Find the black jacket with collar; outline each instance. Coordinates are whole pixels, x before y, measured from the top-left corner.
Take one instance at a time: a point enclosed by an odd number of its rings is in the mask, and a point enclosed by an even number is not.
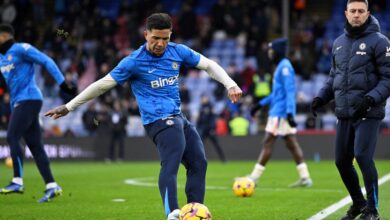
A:
[[[338,37],[334,42],[332,52],[332,65],[328,80],[320,91],[318,95],[325,103],[335,99],[335,111],[336,117],[345,119],[352,118],[364,96],[369,96],[373,98],[375,103],[368,113],[367,118],[372,118],[383,119],[385,115],[385,108],[386,101],[390,94],[390,42],[388,38],[380,33],[380,29],[378,21],[374,16],[369,17],[367,27],[359,33],[352,33],[348,32],[348,28],[345,29],[345,33]]]

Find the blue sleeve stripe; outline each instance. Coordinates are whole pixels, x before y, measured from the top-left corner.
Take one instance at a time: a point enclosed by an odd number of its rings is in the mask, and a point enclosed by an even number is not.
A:
[[[170,214],[171,210],[170,212],[169,204],[168,193],[168,188],[166,188],[164,199],[164,205],[165,213],[166,215]]]

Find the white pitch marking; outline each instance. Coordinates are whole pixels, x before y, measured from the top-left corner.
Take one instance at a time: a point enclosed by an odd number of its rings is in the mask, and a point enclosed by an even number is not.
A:
[[[126,179],[124,182],[129,185],[147,187],[158,187],[158,185],[159,184],[150,182],[151,181],[155,179],[154,177],[141,177],[143,178],[138,178]],[[284,188],[267,188],[259,187],[255,189],[261,191],[287,191],[296,190],[298,189]],[[233,189],[231,187],[221,186],[212,186],[208,185],[210,186],[206,186],[206,189],[211,190],[229,190]],[[335,192],[339,193],[343,191],[339,190],[325,189],[306,189],[311,191],[312,192]],[[178,184],[176,188],[184,188],[184,186]]]
[[[340,202],[335,203],[324,209],[319,212],[308,219],[309,220],[321,220],[325,218],[343,207],[352,202],[350,196],[348,196],[338,201]],[[387,174],[378,180],[378,185],[381,185],[390,180],[390,173],[388,174]],[[361,189],[364,195],[367,194],[363,186]]]
[[[127,200],[120,198],[116,198],[114,199],[110,200],[113,202],[124,202]]]
[[[149,187],[158,187],[158,184],[156,183],[145,182],[145,180],[151,180],[155,178],[151,177],[144,177],[146,178],[141,178],[127,179],[124,181],[126,184],[138,186]],[[224,190],[229,189],[228,187],[218,186],[206,186],[206,189],[215,190]],[[180,188],[184,188],[184,186],[178,184],[177,187]]]

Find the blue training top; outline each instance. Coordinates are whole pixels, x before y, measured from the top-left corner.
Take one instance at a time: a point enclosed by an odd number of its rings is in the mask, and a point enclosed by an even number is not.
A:
[[[126,57],[109,73],[118,84],[122,84],[128,81],[137,100],[139,107],[143,124],[148,124],[162,118],[181,113],[180,107],[179,84],[178,82],[180,66],[183,64],[188,67],[195,67],[199,62],[200,58],[200,54],[196,52],[184,45],[169,42],[163,55],[157,57],[146,50],[146,43]]]
[[[286,118],[288,114],[292,114],[294,117],[296,113],[296,96],[295,77],[295,72],[290,61],[284,57],[279,63],[274,71],[272,93],[260,101],[258,103],[262,106],[270,104],[269,116],[274,117]]]
[[[0,53],[0,70],[4,77],[10,95],[11,103],[11,110],[17,102],[25,100],[43,100],[42,94],[36,83],[35,78],[34,63],[44,66],[49,73],[53,76],[58,85],[64,82],[64,77],[55,63],[52,59],[28,43],[14,43],[4,55]]]

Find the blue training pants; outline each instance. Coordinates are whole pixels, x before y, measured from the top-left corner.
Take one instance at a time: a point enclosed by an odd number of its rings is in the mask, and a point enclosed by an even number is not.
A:
[[[19,101],[12,110],[12,112],[7,132],[7,141],[10,146],[12,160],[13,160],[14,177],[23,177],[23,161],[24,155],[22,147],[20,143],[21,138],[24,138],[26,144],[29,148],[33,156],[37,166],[46,184],[54,181],[50,168],[49,161],[43,145],[40,125],[39,122],[39,113],[42,106],[42,101],[38,100]]]
[[[336,143],[336,165],[343,181],[355,205],[365,205],[366,202],[361,191],[359,183],[358,175],[353,165],[353,158],[355,157],[362,173],[367,194],[367,208],[371,210],[377,209],[378,205],[378,176],[373,157],[375,151],[381,120],[377,119],[339,119],[337,126]]]
[[[184,165],[186,169],[186,173],[187,177],[185,190],[188,203],[193,202],[203,203],[205,192],[205,179],[207,167],[207,162],[202,141],[194,126],[182,115],[177,115],[167,118],[158,120],[145,126],[148,135],[153,141],[157,147],[161,162],[161,166],[159,178],[159,189],[163,202],[166,216],[172,211],[179,208],[177,196],[177,175],[180,163]]]

